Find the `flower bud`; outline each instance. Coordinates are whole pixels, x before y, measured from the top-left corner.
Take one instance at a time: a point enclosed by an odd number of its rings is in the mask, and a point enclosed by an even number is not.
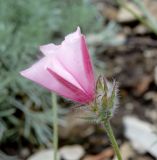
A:
[[[94,109],[101,120],[104,119],[108,119],[112,117],[118,104],[117,92],[118,92],[117,82],[115,81],[112,82],[114,83],[109,82],[106,78],[102,77],[99,77],[97,81],[96,88],[96,94],[95,105],[92,105],[98,109]]]

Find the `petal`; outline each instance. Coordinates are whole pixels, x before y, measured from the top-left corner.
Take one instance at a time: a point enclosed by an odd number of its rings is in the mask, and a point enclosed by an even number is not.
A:
[[[86,44],[84,36],[80,34],[78,30],[77,31],[69,35],[64,39],[66,40],[62,42],[62,45],[58,51],[57,50],[58,54],[56,54],[57,57],[64,67],[77,81],[87,94],[92,96],[94,95],[95,83],[93,70],[92,65],[89,54]]]
[[[57,51],[60,47],[60,45],[56,45],[52,43],[49,43],[51,44],[43,45],[39,47],[41,51],[45,56],[54,55],[55,55]]]
[[[80,28],[78,27],[76,32],[72,33],[65,37],[65,39],[62,43],[61,45],[55,45],[51,43],[51,44],[40,46],[40,49],[46,57],[45,57],[28,69],[20,73],[23,75],[23,76],[43,86],[52,91],[54,91],[60,95],[75,101],[83,104],[91,101],[94,97],[95,82],[94,75],[90,58],[88,50],[86,45],[85,38],[81,33]]]
[[[64,79],[72,84],[81,90],[84,91],[83,89],[77,81],[73,76],[66,68],[67,67],[63,65],[57,57],[56,55],[56,57],[52,56],[50,56],[50,60],[51,59],[47,65],[47,67],[54,71],[55,72],[62,77],[64,77]]]
[[[76,97],[79,99],[79,102],[85,103],[90,101],[87,95],[81,90],[74,85],[68,81],[66,80],[61,76],[55,72],[50,68],[47,68],[48,72],[54,77],[61,83],[65,85],[63,86],[65,86],[71,90],[71,91],[77,95]]]
[[[59,75],[61,75],[76,86],[80,85],[80,89],[81,88],[88,94],[92,96],[93,96],[94,92],[95,84],[94,76],[91,62],[88,50],[86,44],[84,36],[82,35],[79,26],[76,31],[76,32],[70,34],[66,36],[64,41],[63,41],[61,45],[48,44],[48,45],[41,46],[40,49],[46,56],[52,55],[55,59],[57,58],[59,62],[55,62],[53,67],[51,66]],[[57,64],[60,63],[66,72],[70,73],[73,78],[68,78],[67,73],[64,74],[64,71],[60,71],[61,67]],[[74,80],[71,79],[76,79],[74,83]]]
[[[74,32],[69,34],[65,37],[65,41],[69,42],[70,43],[79,38],[80,38],[81,34],[82,36],[81,32],[80,27],[77,27],[77,30]]]
[[[43,86],[48,89],[57,93],[62,96],[70,99],[77,102],[82,103],[83,103],[82,99],[81,98],[82,95],[78,95],[69,88],[63,83],[62,83],[56,79],[57,78],[51,75],[47,70],[47,66],[49,62],[50,64],[50,57],[45,57],[36,63],[31,67],[19,73],[23,76]],[[84,97],[84,94],[83,95]]]
[[[83,56],[84,66],[88,81],[89,81],[89,84],[91,84],[90,87],[94,92],[95,86],[95,80],[94,76],[95,77],[94,75],[92,63],[90,58],[88,49],[86,44],[85,37],[86,36],[82,36],[81,39],[81,44]]]
[[[57,51],[58,50],[60,49],[61,45],[56,45],[52,43],[44,45],[43,45],[39,47],[39,48],[43,54],[47,56],[53,54],[55,54]],[[78,26],[76,32],[70,34],[65,37],[66,40],[71,42],[75,39],[79,38],[81,36],[81,32],[79,27]]]

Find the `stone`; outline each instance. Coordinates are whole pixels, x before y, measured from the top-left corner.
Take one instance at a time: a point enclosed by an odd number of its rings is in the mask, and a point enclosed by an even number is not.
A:
[[[126,141],[123,145],[122,143],[121,149],[120,147],[121,154],[123,158],[123,160],[135,159],[134,158],[135,154],[131,145],[127,142]]]
[[[148,33],[148,28],[145,26],[141,24],[137,26],[136,26],[134,30],[132,31],[136,34],[144,34]]]
[[[47,150],[43,150],[36,153],[27,159],[28,160],[53,160],[53,156],[54,152],[52,149],[45,149]],[[58,157],[59,159],[59,154]]]
[[[149,75],[142,75],[138,82],[137,83],[134,89],[134,94],[138,96],[142,95],[143,94],[147,91],[149,87],[151,82],[152,82],[152,77]]]
[[[135,159],[135,154],[133,149],[129,142],[126,142],[122,144],[120,148],[120,152],[122,156],[123,160],[128,160]],[[114,156],[113,160],[118,160],[116,156]]]
[[[63,158],[65,160],[80,160],[80,159],[85,153],[85,152],[82,146],[78,145],[72,145],[70,146],[65,146],[61,148],[59,152],[62,159]]]
[[[124,22],[128,22],[136,20],[136,18],[125,8],[121,7],[118,13],[117,18],[118,21],[123,23]],[[142,12],[140,12],[138,8],[134,3],[128,2],[124,5],[128,6],[126,7],[129,8],[135,12],[138,16],[142,16]]]
[[[155,127],[148,123],[138,119],[138,118],[131,116],[126,116],[125,118],[124,116],[123,122],[125,129],[125,137],[129,139],[133,147],[138,153],[143,154],[147,152],[149,153],[156,158],[157,158],[157,134],[155,132]]]

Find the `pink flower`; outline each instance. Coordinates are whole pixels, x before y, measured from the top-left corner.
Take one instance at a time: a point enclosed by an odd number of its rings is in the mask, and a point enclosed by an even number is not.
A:
[[[78,27],[76,32],[70,34],[66,36],[64,41],[59,45],[49,44],[41,46],[40,47],[41,52],[44,54],[44,57],[36,63],[29,68],[21,72],[20,71],[21,75],[43,86],[51,91],[55,92],[60,95],[64,97],[79,103],[83,104],[90,103],[94,99],[95,89],[95,82],[94,75],[90,58],[87,46],[85,40],[85,36],[81,34],[80,28]]]

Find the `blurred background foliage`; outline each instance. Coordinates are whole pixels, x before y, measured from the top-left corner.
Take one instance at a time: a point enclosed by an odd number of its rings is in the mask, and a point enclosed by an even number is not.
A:
[[[19,71],[25,68],[29,65],[33,63],[33,60],[37,60],[38,52],[37,46],[47,43],[51,41],[58,43],[63,36],[72,31],[79,25],[85,33],[96,32],[100,32],[103,28],[103,20],[94,5],[90,4],[89,1],[77,0],[63,0],[65,1],[51,0],[0,0],[0,140],[1,144],[6,141],[13,142],[20,142],[20,139],[23,138],[34,144],[48,145],[52,137],[51,125],[53,118],[51,112],[51,106],[50,93],[49,93],[43,89],[23,78],[19,75]],[[64,110],[59,109],[60,116],[64,115]]]

